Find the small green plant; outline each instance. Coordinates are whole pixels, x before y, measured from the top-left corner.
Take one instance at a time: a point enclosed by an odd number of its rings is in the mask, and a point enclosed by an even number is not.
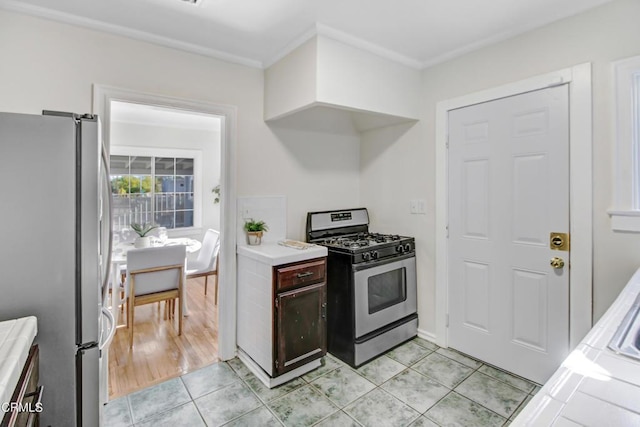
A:
[[[133,223],[132,222],[131,227],[140,237],[145,237],[149,232],[158,227],[159,226],[152,224],[154,223],[146,223],[142,224],[138,223]]]
[[[244,227],[245,231],[250,232],[255,232],[268,231],[268,227],[266,223],[263,221],[256,221],[252,219],[249,219],[245,221]]]
[[[220,193],[221,189],[219,184],[212,189],[212,193],[214,194],[214,204],[216,204],[220,203]]]

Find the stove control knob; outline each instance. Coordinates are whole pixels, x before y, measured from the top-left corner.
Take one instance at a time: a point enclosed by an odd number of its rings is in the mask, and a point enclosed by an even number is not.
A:
[[[407,243],[407,244],[404,245],[404,251],[407,252],[411,251],[411,245]]]
[[[396,247],[396,252],[401,253],[403,253],[405,249],[402,244],[401,244]]]
[[[366,261],[370,260],[370,253],[366,252],[363,255],[363,259]]]
[[[372,251],[371,254],[371,258],[374,260],[378,259],[378,252],[376,251]]]

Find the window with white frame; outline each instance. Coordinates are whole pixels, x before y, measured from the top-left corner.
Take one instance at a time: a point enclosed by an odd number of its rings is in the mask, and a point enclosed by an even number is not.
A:
[[[615,201],[614,209],[609,211],[613,230],[640,232],[640,90],[640,56],[617,61],[613,65],[615,85],[616,151]]]
[[[113,200],[113,224],[116,232],[134,223],[144,224],[151,223],[171,229],[194,227],[196,203],[195,179],[195,156],[174,157],[170,156],[138,155],[110,155],[110,175]]]

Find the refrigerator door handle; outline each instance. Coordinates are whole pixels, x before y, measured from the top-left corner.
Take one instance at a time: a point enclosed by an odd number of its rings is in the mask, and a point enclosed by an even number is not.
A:
[[[107,218],[108,224],[108,248],[107,255],[106,272],[103,283],[103,289],[107,289],[109,285],[113,245],[113,227],[111,217],[112,219],[112,199],[109,166],[109,157],[103,144],[102,146],[102,152],[101,156],[103,169],[103,175],[106,184],[105,188],[109,190],[101,199],[101,204],[106,201],[108,214],[109,218]]]
[[[107,308],[103,306],[102,311],[103,315],[109,320],[110,324],[109,331],[105,339],[100,339],[99,349],[101,350],[105,349],[110,343],[114,336],[117,329],[117,325],[116,325],[114,316],[111,311]]]

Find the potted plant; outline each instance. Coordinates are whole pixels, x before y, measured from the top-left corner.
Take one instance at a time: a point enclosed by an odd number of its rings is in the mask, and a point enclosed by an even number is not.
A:
[[[151,223],[146,223],[142,224],[138,223],[132,223],[131,227],[138,235],[134,242],[134,248],[143,248],[151,246],[151,238],[147,234],[158,226]]]
[[[257,221],[250,219],[245,221],[244,228],[247,233],[249,245],[257,245],[261,244],[261,239],[263,235],[263,232],[268,231],[268,225],[263,221]]]
[[[215,186],[212,190],[213,195],[214,193],[214,204],[216,204],[220,203],[221,193],[221,188],[219,183],[217,186]]]

